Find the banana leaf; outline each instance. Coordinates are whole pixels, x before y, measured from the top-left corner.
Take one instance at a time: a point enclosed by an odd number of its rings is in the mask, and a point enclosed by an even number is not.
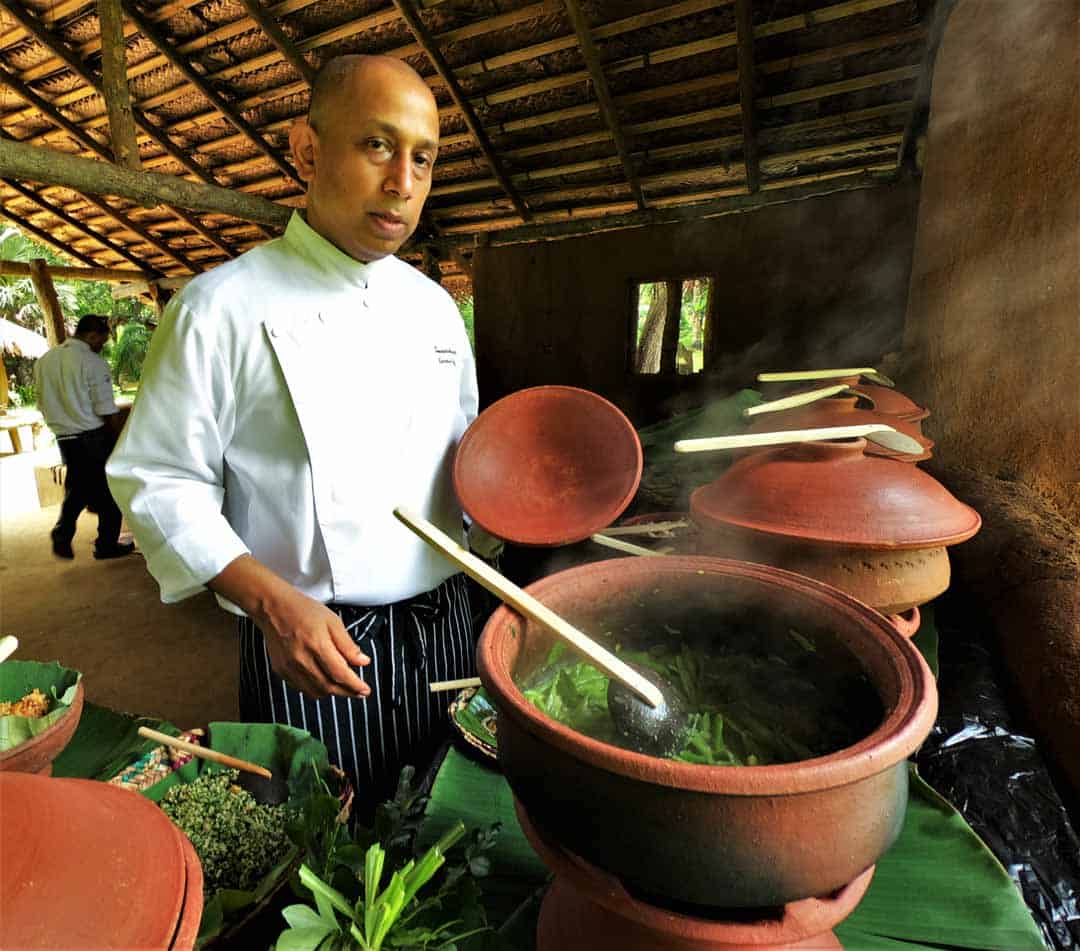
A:
[[[904,826],[896,845],[879,860],[869,891],[854,913],[834,930],[848,951],[901,951],[955,949],[978,951],[1043,951],[1044,945],[1022,898],[1000,864],[952,806],[921,780],[912,768],[910,799]],[[520,830],[513,808],[512,793],[500,773],[475,763],[451,748],[432,787],[426,836],[436,836],[460,818],[467,826],[502,820],[503,830],[491,856],[493,873],[491,881],[515,890],[519,902],[525,901],[549,875]],[[535,905],[529,913],[535,919]]]
[[[53,775],[59,777],[81,778],[107,781],[154,748],[157,744],[138,735],[139,726],[145,726],[170,735],[179,735],[181,731],[172,724],[150,717],[139,717],[122,713],[88,702],[84,702],[83,712],[77,729],[70,742],[53,763]]]
[[[36,688],[51,700],[49,712],[38,718],[9,715],[0,717],[0,752],[8,750],[41,733],[67,714],[74,699],[78,683],[82,676],[80,672],[64,667],[55,662],[48,663],[34,661],[8,660],[0,665],[0,701],[15,702]]]
[[[214,722],[209,725],[208,745],[214,750],[265,766],[277,775],[286,776],[290,791],[288,805],[301,808],[304,798],[315,793],[318,783],[316,776],[326,778],[328,771],[328,756],[325,746],[305,731],[278,724],[261,724]],[[196,946],[201,948],[230,932],[237,930],[283,886],[302,858],[299,848],[294,847],[286,852],[271,871],[251,890],[220,890],[205,902]],[[192,781],[204,772],[219,772],[226,767],[200,759],[194,759],[141,793],[148,798],[158,803],[173,786]]]

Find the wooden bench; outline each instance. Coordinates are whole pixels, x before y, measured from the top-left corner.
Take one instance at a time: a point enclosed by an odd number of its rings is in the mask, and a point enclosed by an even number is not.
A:
[[[44,427],[44,419],[41,413],[35,410],[10,410],[0,416],[0,430],[8,433],[15,453],[30,452],[37,448],[38,438]],[[25,445],[19,431],[28,427],[31,431],[31,442],[29,446]]]

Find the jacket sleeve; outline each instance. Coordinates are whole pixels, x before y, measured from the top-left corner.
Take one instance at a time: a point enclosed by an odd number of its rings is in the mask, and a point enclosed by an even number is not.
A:
[[[110,488],[146,558],[148,570],[158,582],[163,602],[176,602],[197,593],[228,564],[249,550],[223,516],[225,453],[231,439],[235,418],[234,388],[225,361],[228,349],[221,314],[195,312],[197,305],[188,306],[180,294],[170,304],[153,336],[132,414],[106,467]]]

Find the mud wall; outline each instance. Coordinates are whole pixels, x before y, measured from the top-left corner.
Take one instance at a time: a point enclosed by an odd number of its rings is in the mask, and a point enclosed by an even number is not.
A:
[[[988,4],[979,0],[960,0],[949,18],[935,65],[901,380],[908,393],[935,411],[925,426],[938,441],[942,458],[1026,483],[1051,500],[1074,522],[1080,525],[1080,170],[1080,3],[1076,0]]]
[[[610,398],[640,425],[702,400],[709,388],[727,389],[752,384],[756,371],[809,365],[836,366],[878,361],[883,353],[901,346],[918,196],[917,185],[906,181],[879,188],[851,191],[709,220],[532,244],[477,249],[474,266],[475,323],[481,396],[485,404],[519,388],[544,384],[582,385]],[[716,277],[711,350],[706,356],[707,373],[683,377],[641,376],[630,373],[632,288],[635,283],[707,275]]]

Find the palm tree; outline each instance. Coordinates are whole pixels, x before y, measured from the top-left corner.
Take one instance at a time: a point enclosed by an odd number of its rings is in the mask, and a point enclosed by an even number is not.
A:
[[[11,320],[37,332],[44,331],[45,321],[32,283],[31,278],[0,275],[0,317]],[[27,262],[36,258],[44,258],[50,263],[59,264],[63,263],[57,255],[26,238],[16,228],[7,228],[0,232],[0,260]],[[62,311],[66,314],[72,312],[77,304],[74,288],[69,283],[59,282],[56,286],[57,295]]]

